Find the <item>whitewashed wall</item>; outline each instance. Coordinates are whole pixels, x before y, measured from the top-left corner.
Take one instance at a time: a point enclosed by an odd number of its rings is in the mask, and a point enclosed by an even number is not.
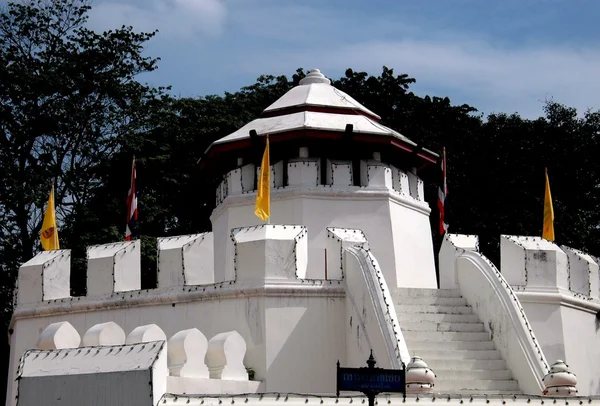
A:
[[[165,341],[158,342],[106,348],[97,347],[90,350],[65,349],[45,351],[33,350],[23,357],[18,380],[19,406],[39,406],[80,405],[101,406],[112,405],[153,406],[157,404],[166,391],[167,358]]]
[[[522,392],[532,394],[541,393],[544,388],[543,378],[550,371],[544,352],[538,343],[529,321],[513,290],[493,264],[484,256],[478,252],[478,241],[476,236],[445,234],[440,253],[440,279],[442,288],[458,288],[463,296],[482,322],[489,333],[496,347],[501,353],[518,382]]]
[[[466,396],[462,394],[440,396],[436,394],[430,395],[407,395],[406,397],[401,394],[381,394],[375,399],[378,405],[404,406],[419,406],[425,404],[435,404],[443,401],[445,405],[454,406],[463,406],[467,404],[475,406],[503,406],[510,404],[517,406],[543,406],[549,403],[564,406],[575,403],[596,406],[600,403],[600,399],[583,397],[575,398],[555,398],[517,394],[508,396],[504,395],[476,395]],[[218,406],[227,403],[235,404],[240,403],[250,406],[345,406],[366,405],[368,400],[361,392],[350,395],[337,397],[322,395],[282,394],[242,395],[229,397],[207,396],[198,397],[176,396],[167,394],[163,399],[165,406],[179,406],[183,404],[191,406]]]
[[[598,285],[598,266],[595,259],[584,253],[567,247],[560,247],[553,243],[537,237],[509,236],[501,236],[501,270],[515,290],[543,350],[549,360],[564,359],[576,375],[578,382],[577,386],[580,395],[600,395],[600,315],[600,289]]]
[[[400,177],[398,169],[385,166],[380,162],[363,163],[363,169],[369,173],[364,187],[352,186],[351,165],[343,162],[330,163],[329,180],[332,185],[316,186],[318,175],[318,165],[311,161],[311,170],[297,162],[288,167],[288,178],[293,179],[296,184],[285,187],[274,188],[271,193],[271,224],[301,224],[307,227],[309,242],[307,279],[323,279],[325,275],[325,255],[327,227],[362,229],[370,242],[374,254],[378,259],[389,286],[437,288],[435,272],[433,247],[429,224],[430,207],[422,199],[422,181],[412,174],[415,196],[411,195],[408,176]],[[226,179],[228,192],[211,216],[215,245],[215,267],[218,281],[233,279],[234,269],[230,229],[255,225],[263,223],[254,215],[255,193],[242,193],[243,178],[239,169],[229,174]],[[404,189],[397,190],[393,187],[396,182],[401,189],[404,183]]]
[[[345,300],[340,289],[316,288],[312,286],[285,287],[274,286],[261,288],[261,292],[239,286],[232,288],[218,287],[205,295],[198,293],[193,302],[162,302],[161,294],[146,295],[145,303],[124,300],[118,308],[90,308],[72,311],[65,307],[62,312],[52,315],[17,320],[14,325],[14,333],[11,338],[11,361],[18,360],[21,354],[28,349],[36,347],[37,338],[43,329],[53,322],[69,321],[81,334],[94,325],[112,320],[121,326],[127,334],[140,325],[157,324],[169,337],[182,329],[197,328],[209,338],[224,331],[238,331],[246,341],[247,347],[245,365],[254,369],[258,380],[266,379],[266,391],[299,391],[332,392],[335,387],[335,364],[338,359],[345,360],[344,331]],[[15,365],[13,361],[12,368],[14,374]]]
[[[198,238],[187,236],[167,242],[159,254],[166,287],[145,291],[130,290],[125,286],[116,286],[104,275],[127,271],[116,263],[114,268],[96,267],[96,279],[101,286],[91,292],[101,292],[109,288],[121,291],[97,296],[65,298],[36,303],[26,300],[19,302],[12,322],[11,351],[11,377],[15,373],[20,355],[39,344],[38,337],[49,325],[59,322],[69,322],[63,327],[79,337],[91,328],[108,322],[121,341],[140,326],[155,325],[162,329],[159,336],[170,337],[183,330],[198,329],[207,339],[223,332],[236,331],[245,341],[246,350],[244,364],[255,371],[255,379],[263,381],[256,390],[272,392],[334,393],[336,386],[336,362],[362,365],[371,349],[375,350],[379,365],[397,367],[399,360],[408,361],[408,352],[403,342],[384,276],[373,254],[365,249],[369,245],[361,230],[326,229],[332,269],[337,266],[337,279],[329,281],[301,279],[307,270],[307,234],[305,226],[269,225],[232,230],[232,238],[236,281],[204,285],[184,285],[187,276],[205,272],[203,268],[191,267],[185,256],[196,257],[212,251],[200,243],[197,249],[181,250]],[[170,376],[168,388],[183,390],[211,389],[203,382],[192,382],[189,378]],[[361,246],[363,263],[354,261],[346,262],[346,249],[357,244]],[[34,280],[30,290],[24,282],[25,298],[41,298],[43,287]],[[354,336],[354,328],[347,329],[349,316],[364,327],[361,334]],[[15,405],[16,395],[12,379],[9,383],[8,405]],[[120,261],[132,260],[127,255],[138,257],[136,249],[121,252]],[[61,263],[62,268],[51,269],[53,275],[70,271],[67,263]],[[84,337],[84,345],[94,344],[98,339],[94,334]],[[36,272],[44,268],[44,263],[39,258],[32,262]],[[237,387],[227,382],[220,392]],[[78,338],[70,341],[72,347],[80,346]],[[30,265],[25,265],[20,272],[32,272]],[[359,320],[364,313],[369,315],[369,321]]]

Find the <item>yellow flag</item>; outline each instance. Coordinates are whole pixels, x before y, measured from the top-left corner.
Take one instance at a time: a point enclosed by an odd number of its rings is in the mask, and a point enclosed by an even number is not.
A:
[[[554,214],[550,189],[549,180],[548,174],[546,169],[545,193],[544,204],[544,210],[543,227],[542,238],[550,241],[554,241],[555,237],[554,230]]]
[[[255,206],[255,215],[264,221],[268,220],[270,216],[270,172],[269,143],[269,139],[267,134],[266,139],[266,145],[261,164],[260,175]]]
[[[58,232],[56,222],[54,198],[54,185],[53,183],[51,190],[46,210],[44,217],[42,226],[40,236],[41,243],[44,250],[56,250],[60,249],[59,244],[58,236]]]

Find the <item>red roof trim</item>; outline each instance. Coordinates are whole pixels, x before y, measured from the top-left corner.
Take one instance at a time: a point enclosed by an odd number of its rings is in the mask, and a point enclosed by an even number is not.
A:
[[[296,130],[283,133],[270,135],[270,141],[271,145],[286,141],[306,138],[311,139],[325,139],[338,140],[343,138],[346,132],[339,132],[312,130]],[[419,148],[402,140],[388,136],[374,135],[369,135],[357,133],[352,133],[353,140],[374,144],[390,145],[401,150],[412,153]],[[251,140],[247,138],[226,143],[212,145],[208,151],[206,156],[202,159],[201,167],[205,167],[210,159],[220,154],[224,153],[248,148],[252,146]],[[429,163],[436,163],[438,158],[424,151],[420,151],[416,155],[420,158]]]

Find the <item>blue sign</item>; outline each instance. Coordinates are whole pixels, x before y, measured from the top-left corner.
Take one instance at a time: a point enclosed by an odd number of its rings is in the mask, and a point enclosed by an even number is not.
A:
[[[405,371],[401,370],[374,368],[342,368],[338,367],[337,372],[337,389],[338,393],[341,391],[378,392],[400,392],[405,393]]]

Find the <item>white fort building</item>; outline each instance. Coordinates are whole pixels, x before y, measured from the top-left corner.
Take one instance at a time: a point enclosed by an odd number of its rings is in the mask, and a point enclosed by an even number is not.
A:
[[[211,145],[201,160],[206,175],[222,180],[216,191],[216,206],[211,216],[212,232],[158,239],[158,288],[140,290],[140,241],[119,242],[87,248],[87,296],[70,298],[70,250],[43,251],[19,268],[15,310],[11,325],[7,406],[224,405],[242,404],[267,406],[362,405],[367,399],[361,392],[336,392],[336,362],[343,367],[364,367],[371,350],[379,368],[406,369],[407,394],[381,393],[376,402],[390,404],[517,404],[600,405],[600,281],[598,260],[588,254],[535,237],[502,235],[499,270],[478,249],[478,236],[447,234],[439,252],[439,287],[437,282],[430,219],[431,209],[424,199],[423,172],[435,167],[437,155],[382,124],[379,116],[336,88],[317,69],[265,110],[261,117]],[[263,225],[254,214],[257,176],[266,133],[271,139],[271,224]]]

